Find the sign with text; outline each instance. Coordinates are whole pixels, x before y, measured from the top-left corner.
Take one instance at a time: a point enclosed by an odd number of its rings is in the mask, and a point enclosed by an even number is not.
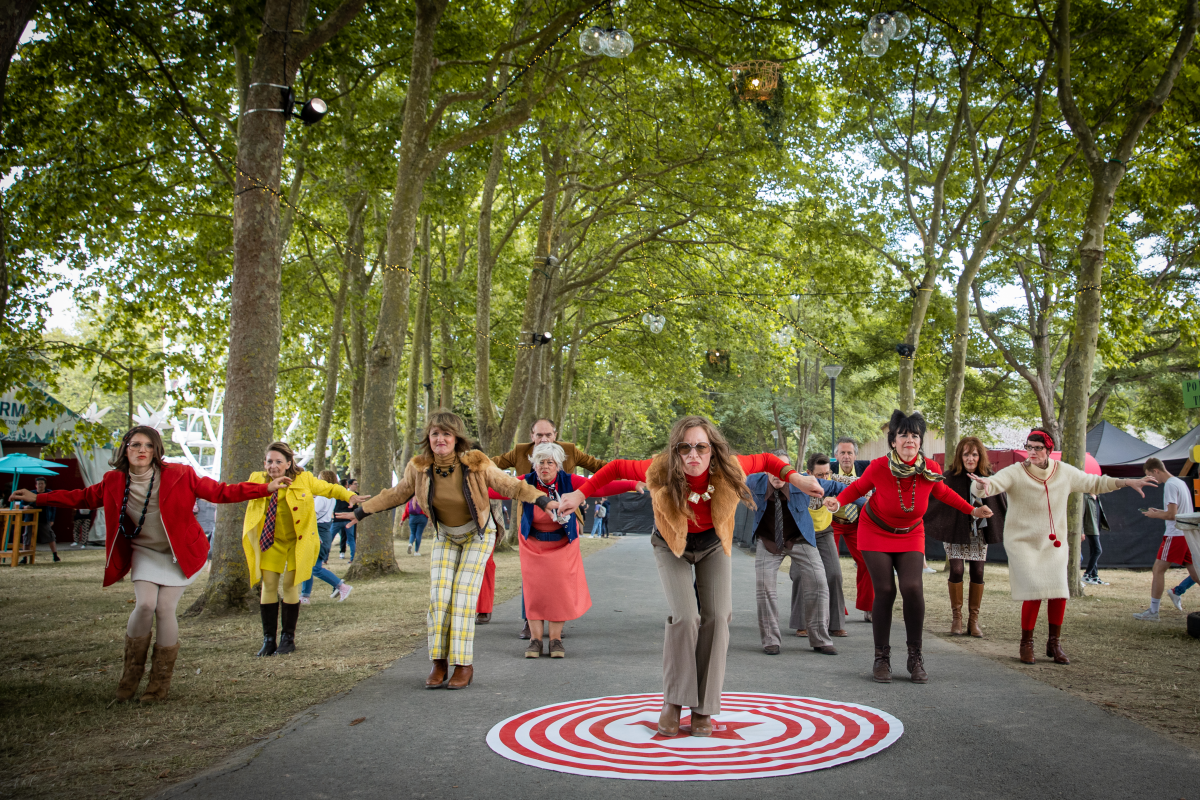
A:
[[[1184,407],[1189,409],[1196,408],[1200,408],[1200,379],[1194,380],[1184,380],[1181,384],[1183,395]]]

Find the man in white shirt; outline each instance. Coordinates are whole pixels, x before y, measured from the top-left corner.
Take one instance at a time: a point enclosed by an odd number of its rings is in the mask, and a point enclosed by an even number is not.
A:
[[[1195,565],[1184,534],[1176,528],[1175,519],[1178,514],[1192,513],[1193,505],[1190,487],[1181,479],[1170,475],[1162,461],[1156,458],[1148,458],[1144,465],[1144,473],[1159,482],[1163,489],[1163,510],[1149,509],[1143,512],[1146,517],[1165,521],[1164,537],[1152,569],[1151,605],[1149,609],[1133,615],[1135,619],[1146,621],[1158,621],[1160,604],[1165,584],[1165,574],[1171,564],[1184,565],[1194,580],[1200,582]],[[1181,610],[1181,602],[1172,594],[1172,602]]]

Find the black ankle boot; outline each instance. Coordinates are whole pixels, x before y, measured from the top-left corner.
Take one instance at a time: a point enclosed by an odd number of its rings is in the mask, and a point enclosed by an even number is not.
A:
[[[277,603],[261,604],[260,609],[264,637],[262,647],[256,655],[260,657],[271,656],[277,652],[276,637],[279,613],[279,604]]]
[[[282,609],[281,618],[281,634],[277,654],[289,654],[295,651],[295,632],[299,614],[300,604],[281,603]]]

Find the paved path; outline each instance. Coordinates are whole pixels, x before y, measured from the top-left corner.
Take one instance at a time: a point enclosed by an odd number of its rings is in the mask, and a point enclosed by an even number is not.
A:
[[[522,659],[517,601],[498,606],[493,624],[477,629],[475,682],[467,691],[426,691],[421,685],[430,665],[423,649],[328,702],[308,710],[267,742],[248,748],[214,770],[169,789],[163,796],[192,800],[263,797],[312,798],[482,798],[582,800],[588,798],[758,798],[858,796],[884,798],[1159,798],[1200,800],[1200,755],[1132,722],[938,639],[925,640],[930,683],[921,687],[906,681],[902,656],[895,661],[899,679],[887,686],[870,680],[872,650],[869,625],[853,621],[836,657],[816,654],[803,638],[785,637],[783,654],[769,658],[759,648],[755,616],[753,558],[734,551],[734,614],[726,689],[810,696],[866,704],[901,718],[906,732],[890,749],[868,759],[813,773],[758,780],[675,783],[612,780],[555,773],[504,760],[486,747],[485,734],[496,722],[527,709],[560,701],[606,695],[661,691],[661,650],[665,604],[647,537],[628,537],[585,560],[594,606],[584,618],[568,625],[566,660]],[[903,644],[903,630],[898,625],[892,641]],[[781,597],[788,594],[785,576],[780,582]]]

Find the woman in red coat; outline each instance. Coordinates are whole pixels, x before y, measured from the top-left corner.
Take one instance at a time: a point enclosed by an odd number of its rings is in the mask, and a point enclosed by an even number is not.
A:
[[[872,461],[861,476],[849,485],[836,499],[827,501],[833,511],[875,490],[859,515],[858,543],[871,576],[875,594],[872,612],[875,647],[874,679],[879,682],[890,682],[890,634],[897,587],[894,575],[898,576],[909,654],[907,666],[914,684],[928,681],[922,658],[924,535],[923,520],[931,495],[952,508],[977,518],[988,518],[993,514],[987,506],[975,507],[944,485],[940,467],[934,462],[926,461],[921,452],[926,425],[920,413],[907,414],[895,409],[889,422],[888,433],[889,455]]]
[[[209,543],[192,511],[198,497],[213,503],[235,503],[266,496],[291,483],[287,478],[268,483],[225,484],[198,475],[190,466],[164,463],[164,444],[158,431],[150,426],[135,426],[125,435],[108,471],[98,483],[81,490],[52,491],[38,494],[22,489],[9,499],[67,508],[104,508],[106,521],[106,557],[103,586],[111,586],[130,572],[137,602],[126,629],[123,672],[117,688],[117,699],[123,702],[133,698],[144,672],[152,625],[158,622],[149,683],[139,702],[147,704],[166,700],[179,647],[176,606],[184,591],[207,562]]]

